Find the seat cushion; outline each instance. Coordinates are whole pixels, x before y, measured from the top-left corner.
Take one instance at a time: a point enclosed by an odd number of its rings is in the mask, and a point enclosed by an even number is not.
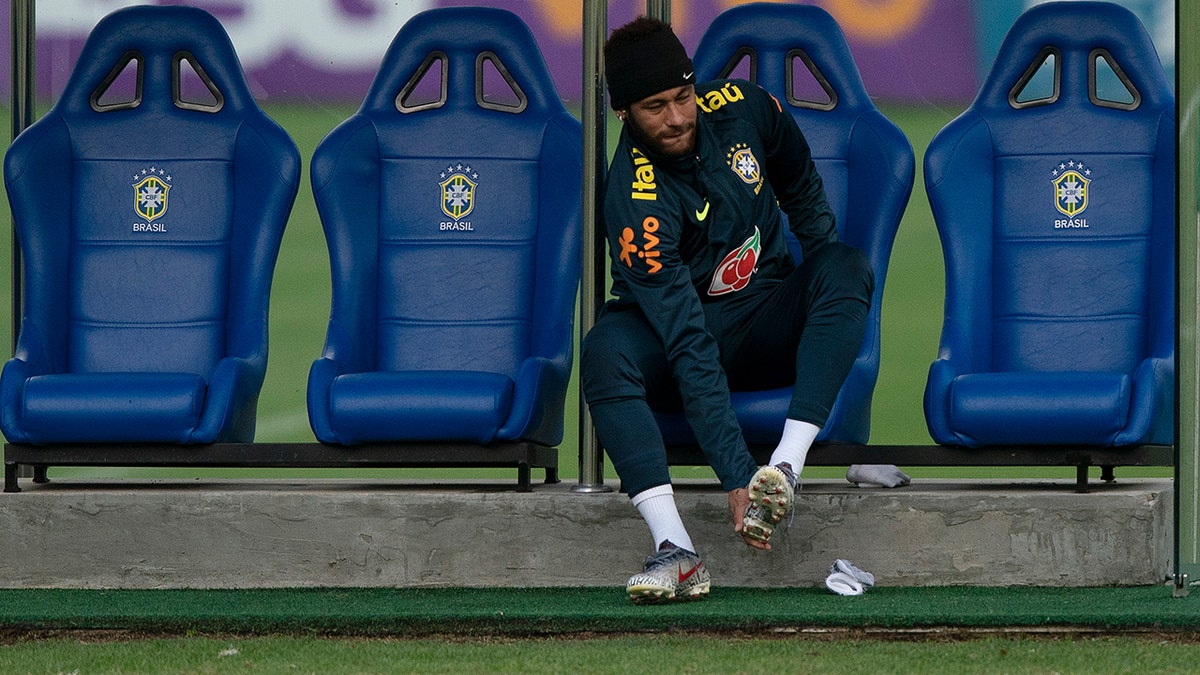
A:
[[[750,445],[772,445],[778,443],[783,429],[792,395],[792,386],[768,390],[731,392],[731,402],[745,441]],[[695,445],[697,441],[683,412],[654,412],[666,445]]]
[[[30,441],[36,444],[137,442],[186,443],[199,423],[205,399],[206,383],[199,375],[184,373],[100,373],[96,374],[58,374],[33,377],[25,383],[22,399],[21,416]]]
[[[1118,432],[1125,427],[1129,415],[1131,394],[1131,377],[1120,373],[1096,372],[1005,372],[968,374],[955,377],[949,388],[950,424],[953,431],[970,441],[970,445],[1047,445],[1080,444],[1111,445]]]
[[[335,377],[331,389],[331,425],[338,437],[349,443],[400,441],[448,441],[490,443],[506,420],[511,408],[514,385],[511,379],[501,374],[472,371],[398,371],[348,374]]]

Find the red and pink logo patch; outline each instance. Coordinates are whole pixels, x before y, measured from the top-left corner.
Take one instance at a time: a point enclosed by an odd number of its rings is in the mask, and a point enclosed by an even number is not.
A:
[[[760,233],[757,227],[752,235],[736,249],[728,254],[717,266],[708,292],[709,296],[717,296],[742,290],[748,285],[755,271],[761,250],[761,242]]]

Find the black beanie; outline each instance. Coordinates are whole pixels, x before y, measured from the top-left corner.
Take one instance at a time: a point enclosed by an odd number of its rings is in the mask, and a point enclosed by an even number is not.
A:
[[[696,80],[692,63],[683,46],[668,24],[662,23],[660,27],[616,45],[608,44],[605,48],[605,73],[612,109],[626,108],[632,103],[666,90],[689,84],[694,84]]]

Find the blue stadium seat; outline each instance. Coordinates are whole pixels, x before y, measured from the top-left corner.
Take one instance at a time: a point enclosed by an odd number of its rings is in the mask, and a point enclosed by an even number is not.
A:
[[[1174,357],[1175,122],[1173,93],[1148,34],[1132,12],[1108,2],[1064,2],[1035,6],[1013,24],[978,95],[970,107],[935,136],[925,156],[925,183],[942,241],[946,266],[946,305],[939,355],[929,370],[924,409],[931,435],[939,443],[952,446],[1169,444],[1173,441]]]
[[[408,442],[480,445],[522,441],[551,447],[563,439],[565,395],[571,368],[574,305],[580,275],[582,138],[580,123],[565,110],[530,30],[514,13],[484,8],[444,8],[419,13],[399,30],[360,109],[323,139],[312,158],[312,185],[330,251],[333,286],[332,307],[324,353],[312,365],[307,392],[311,426],[321,442],[346,445]]]
[[[807,138],[843,240],[866,252],[875,273],[875,289],[863,344],[818,441],[866,444],[870,431],[871,402],[880,364],[880,315],[885,278],[894,237],[914,184],[915,160],[911,145],[902,132],[873,105],[840,27],[826,11],[816,6],[758,3],[731,8],[719,15],[704,35],[695,52],[694,63],[700,81],[729,76],[744,77],[761,85],[789,110]],[[774,447],[780,437],[792,393],[791,386],[771,390],[732,392],[732,403],[748,445]],[[682,413],[655,413],[667,445],[692,445],[696,442]],[[795,257],[800,261],[800,246],[789,233]]]
[[[24,309],[14,357],[5,364],[0,381],[0,426],[10,442],[24,444],[109,443],[196,444],[253,440],[257,402],[267,363],[267,313],[270,284],[282,232],[298,189],[300,160],[295,144],[254,102],[228,35],[213,16],[195,8],[140,6],[112,12],[93,29],[61,96],[48,113],[16,138],[5,155],[4,174],[24,263]]]

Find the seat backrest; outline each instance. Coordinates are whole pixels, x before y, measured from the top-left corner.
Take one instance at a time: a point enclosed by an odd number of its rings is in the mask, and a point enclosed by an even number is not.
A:
[[[912,188],[915,170],[912,146],[898,127],[880,113],[870,98],[840,26],[827,11],[817,6],[756,3],[734,7],[722,13],[707,31],[696,49],[694,63],[699,78],[745,77],[766,89],[790,112],[807,139],[843,240],[865,251],[874,266],[880,289],[895,233]]]
[[[26,261],[26,312],[33,324],[55,334],[35,336],[62,372],[186,372],[208,376],[215,363],[230,350],[264,354],[265,342],[265,307],[276,246],[258,244],[280,234],[296,190],[300,159],[290,138],[257,108],[227,34],[214,16],[195,8],[139,6],[112,12],[92,30],[58,103],[12,145],[6,157],[5,178]],[[268,185],[290,181],[291,197],[275,199]],[[274,222],[262,223],[261,212],[275,210]]]
[[[942,341],[965,351],[973,372],[1076,370],[1130,372],[1149,353],[1171,354],[1174,309],[1174,99],[1150,37],[1134,14],[1118,5],[1102,2],[1062,2],[1035,6],[1013,24],[978,95],[969,108],[933,138],[925,158],[927,190],[943,242],[947,271],[947,322]]]
[[[508,11],[476,7],[434,9],[414,16],[397,34],[359,111],[326,138],[313,157],[313,185],[330,247],[334,283],[332,320],[356,339],[375,362],[356,364],[366,370],[471,370],[514,376],[529,354],[545,354],[557,337],[547,318],[561,314],[552,297],[573,292],[578,279],[557,279],[563,238],[578,238],[561,213],[579,210],[581,136],[579,123],[566,112],[531,32],[517,16]],[[348,198],[369,202],[364,206],[346,204]]]
[[[763,86],[792,115],[805,136],[837,223],[840,239],[864,251],[876,276],[871,308],[860,352],[823,429],[821,439],[865,443],[869,435],[871,400],[879,369],[881,310],[886,275],[895,235],[912,191],[916,163],[911,145],[902,131],[876,108],[867,92],[841,28],[826,10],[812,5],[755,3],[728,8],[713,22],[696,49],[694,63],[699,78],[743,77]],[[798,243],[789,231],[787,237],[797,260],[802,259]],[[791,395],[781,389],[775,402],[786,401]],[[771,422],[767,433],[777,433],[778,424]]]

